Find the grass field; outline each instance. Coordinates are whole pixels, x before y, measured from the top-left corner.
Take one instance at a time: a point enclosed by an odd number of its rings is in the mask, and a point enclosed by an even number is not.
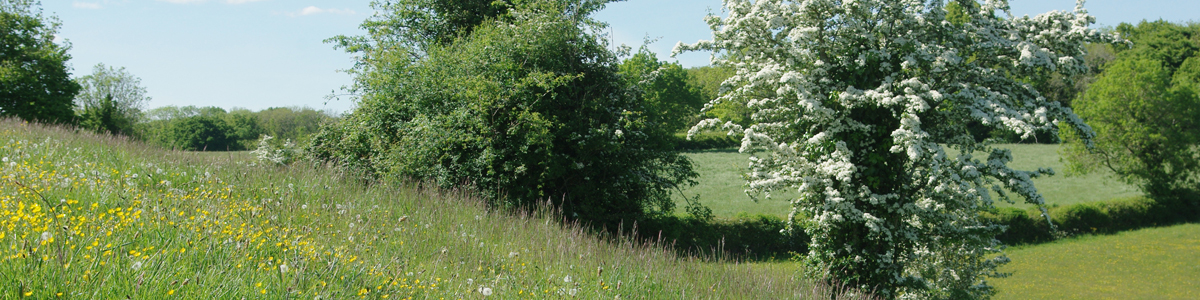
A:
[[[693,161],[700,176],[698,185],[684,190],[685,195],[692,197],[699,194],[702,203],[710,207],[717,216],[730,217],[743,212],[754,214],[765,214],[785,217],[790,211],[789,199],[795,197],[796,193],[792,191],[776,191],[771,198],[755,202],[743,192],[745,179],[741,175],[747,171],[749,154],[740,154],[734,149],[685,153]],[[1048,167],[1056,171],[1057,175],[1035,179],[1035,184],[1050,204],[1066,205],[1080,202],[1099,201],[1141,195],[1138,189],[1109,176],[1107,172],[1098,172],[1086,175],[1069,177],[1064,175],[1065,168],[1058,153],[1058,145],[1019,144],[1005,144],[996,147],[1012,149],[1014,160],[1009,166],[1019,170],[1035,170],[1040,167]],[[1018,204],[997,203],[1002,206],[1030,207],[1017,198]],[[685,205],[680,197],[676,196],[678,206]]]
[[[0,119],[0,291],[0,298],[162,299],[168,297],[230,299],[476,299],[485,298],[678,299],[682,298],[829,299],[834,289],[804,278],[798,263],[736,263],[677,256],[672,250],[618,238],[598,238],[576,225],[561,224],[553,214],[519,215],[487,209],[480,200],[460,192],[422,189],[410,185],[366,184],[324,166],[251,166],[245,153],[192,153],[167,151],[127,140]]]
[[[1007,253],[1013,261],[1001,270],[1013,273],[1011,277],[998,279],[993,282],[1000,290],[997,299],[1200,299],[1200,224],[1187,224],[1169,227],[1153,228],[1100,236],[1084,236],[1048,244],[1008,249]]]

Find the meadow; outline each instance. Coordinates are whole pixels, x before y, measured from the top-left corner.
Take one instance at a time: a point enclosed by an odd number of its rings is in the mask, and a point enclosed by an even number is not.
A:
[[[742,213],[772,215],[784,218],[791,210],[789,200],[797,196],[795,191],[774,191],[769,199],[762,195],[757,195],[757,202],[744,192],[744,174],[747,170],[749,154],[740,153],[735,149],[711,150],[685,153],[693,161],[700,176],[697,180],[700,184],[682,190],[684,194],[690,197],[700,196],[700,201],[712,209],[715,215],[721,217],[732,217]],[[1011,149],[1014,160],[1009,166],[1019,170],[1035,170],[1042,166],[1056,171],[1055,175],[1034,179],[1035,185],[1044,196],[1048,205],[1068,205],[1076,203],[1124,198],[1142,195],[1140,190],[1113,177],[1110,172],[1103,170],[1083,175],[1065,175],[1066,169],[1058,153],[1059,145],[1035,144],[1001,144],[994,147]],[[1019,199],[1014,199],[1017,203],[997,202],[998,206],[1025,208],[1032,207]],[[677,206],[687,205],[683,199],[675,195]]]
[[[563,223],[551,210],[529,214],[492,210],[469,192],[423,188],[418,184],[367,182],[322,165],[280,166],[253,161],[246,154],[175,152],[126,139],[2,119],[0,133],[0,299],[39,298],[111,299],[115,298],[316,299],[474,299],[488,298],[677,299],[867,299],[864,294],[848,292],[805,278],[805,271],[796,263],[748,263],[679,255],[662,245],[590,233],[577,224]]]
[[[1108,235],[1087,235],[1046,244],[1011,248],[1006,251],[1012,262],[1001,269],[1013,273],[1011,277],[993,280],[1000,292],[995,299],[1200,299],[1200,224],[1186,224],[1168,227],[1151,228]]]

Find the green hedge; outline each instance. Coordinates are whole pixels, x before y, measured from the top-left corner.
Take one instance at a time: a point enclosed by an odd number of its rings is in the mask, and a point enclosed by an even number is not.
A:
[[[770,215],[741,213],[733,219],[716,218],[709,220],[700,220],[689,217],[681,217],[675,216],[646,220],[638,224],[637,234],[644,240],[661,242],[671,246],[679,252],[691,255],[698,254],[705,256],[715,255],[728,258],[761,260],[766,259],[787,259],[792,257],[793,253],[806,253],[809,237],[800,229],[792,236],[780,232],[787,226],[784,219]]]
[[[686,134],[677,133],[673,142],[677,151],[690,151],[735,148],[740,147],[741,143],[740,138],[726,135],[724,132],[703,132],[696,135],[690,140],[686,138]]]
[[[1173,199],[1154,200],[1146,197],[1133,197],[1107,201],[1082,203],[1065,206],[1048,207],[1049,215],[1059,231],[1058,235],[1053,232],[1037,207],[1025,210],[1013,208],[998,208],[983,215],[994,222],[1008,226],[1008,230],[997,237],[1000,241],[1010,245],[1047,242],[1054,240],[1056,236],[1094,233],[1107,234],[1142,228],[1175,224],[1186,222],[1200,221],[1200,198],[1192,197],[1181,197]]]

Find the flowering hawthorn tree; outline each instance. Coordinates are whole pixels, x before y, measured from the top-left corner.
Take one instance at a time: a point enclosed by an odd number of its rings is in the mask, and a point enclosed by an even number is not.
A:
[[[793,216],[800,212],[809,217],[803,227],[812,238],[807,259],[830,278],[873,291],[887,298],[940,299],[986,298],[994,293],[985,278],[1003,276],[996,268],[1007,261],[995,236],[1005,228],[980,219],[979,213],[994,207],[989,189],[1011,202],[1005,190],[1014,192],[1026,202],[1041,206],[1045,202],[1030,180],[1053,170],[1021,171],[1008,168],[1012,153],[975,141],[966,126],[981,125],[1011,130],[1028,137],[1040,130],[1070,129],[1086,140],[1094,134],[1071,110],[1045,98],[1028,83],[1056,71],[1067,76],[1086,71],[1084,42],[1112,39],[1087,27],[1095,22],[1079,1],[1074,12],[1051,12],[1034,17],[1012,17],[1006,0],[957,0],[967,19],[951,23],[941,0],[725,0],[726,17],[708,16],[715,40],[676,45],[676,51],[710,50],[727,54],[714,63],[733,66],[738,73],[723,84],[724,95],[708,104],[706,110],[724,101],[745,101],[753,111],[753,125],[745,128],[726,121],[722,128],[744,135],[741,151],[755,153],[750,162],[749,191],[769,192],[781,188],[797,189],[802,195],[793,201]],[[723,126],[720,119],[701,121],[690,133]],[[988,153],[985,159],[971,155],[979,150]],[[948,154],[946,147],[959,151],[957,156]]]

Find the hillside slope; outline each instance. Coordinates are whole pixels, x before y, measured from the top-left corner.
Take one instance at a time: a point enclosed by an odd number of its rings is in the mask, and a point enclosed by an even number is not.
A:
[[[0,119],[0,241],[0,298],[161,298],[172,295],[187,298],[422,299],[498,297],[502,298],[671,299],[761,299],[812,298],[829,299],[833,289],[806,279],[797,264],[743,264],[679,257],[662,247],[632,243],[626,239],[594,237],[575,225],[563,225],[548,213],[532,216],[493,211],[465,192],[422,189],[411,185],[365,184],[324,166],[276,166],[253,163],[240,156],[171,152],[128,140]]]

